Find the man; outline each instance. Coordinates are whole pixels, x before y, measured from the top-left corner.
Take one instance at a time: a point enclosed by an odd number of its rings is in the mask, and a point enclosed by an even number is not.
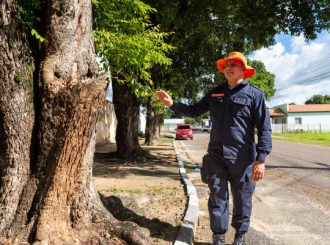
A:
[[[244,235],[248,230],[249,226],[252,206],[252,195],[255,189],[255,183],[264,177],[266,156],[270,153],[272,145],[271,140],[271,131],[269,113],[266,107],[264,93],[256,87],[248,83],[246,79],[254,74],[254,68],[248,66],[246,57],[241,52],[231,52],[228,57],[217,61],[217,69],[224,74],[227,80],[226,84],[220,85],[208,92],[197,104],[187,105],[179,103],[174,103],[170,96],[162,90],[157,92],[159,99],[166,105],[181,115],[195,117],[209,111],[212,124],[208,153],[212,160],[211,164],[214,171],[209,180],[210,197],[208,205],[210,217],[210,224],[213,235],[213,245],[220,245],[225,244],[225,234],[228,229],[229,218],[228,187],[229,181],[233,198],[233,210],[232,225],[236,231],[234,245],[245,244]],[[255,144],[254,130],[258,129],[258,143]]]

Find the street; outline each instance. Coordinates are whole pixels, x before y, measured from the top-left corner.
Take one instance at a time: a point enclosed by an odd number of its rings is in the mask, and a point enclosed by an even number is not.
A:
[[[248,244],[304,244],[308,245],[315,244],[330,244],[330,161],[330,148],[303,144],[273,141],[273,151],[267,159],[265,178],[258,183],[254,196],[250,231],[247,237]],[[194,140],[183,140],[175,141],[176,147],[180,151],[189,176],[198,191],[200,209],[199,220],[194,244],[211,244],[211,232],[209,228],[207,205],[208,187],[200,181],[197,166],[201,164],[202,157],[206,152],[210,134],[204,133],[195,133]],[[225,240],[228,245],[232,242],[234,232],[231,227]]]

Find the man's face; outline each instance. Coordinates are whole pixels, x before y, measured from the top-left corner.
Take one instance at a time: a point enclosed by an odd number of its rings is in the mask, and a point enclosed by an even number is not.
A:
[[[238,61],[228,61],[223,65],[224,69],[224,74],[227,80],[230,81],[237,81],[244,78],[244,68],[242,63]]]

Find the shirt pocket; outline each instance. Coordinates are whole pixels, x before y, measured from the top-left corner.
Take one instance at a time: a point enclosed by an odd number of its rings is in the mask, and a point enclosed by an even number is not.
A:
[[[230,111],[231,115],[236,116],[249,116],[250,114],[250,110],[251,100],[247,98],[239,97],[235,97],[231,99],[230,107]]]
[[[222,97],[212,97],[210,103],[210,108],[209,106],[210,111],[211,121],[213,122],[217,121],[217,119],[221,118],[223,114],[224,108],[224,98]]]

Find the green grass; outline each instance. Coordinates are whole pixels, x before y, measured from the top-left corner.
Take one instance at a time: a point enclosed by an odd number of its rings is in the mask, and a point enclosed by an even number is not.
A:
[[[149,192],[154,195],[154,196],[159,195],[166,193],[166,192],[168,189],[169,188],[165,189],[164,187],[156,186],[151,186],[148,188],[148,192]]]
[[[326,133],[306,132],[293,132],[289,133],[273,133],[273,140],[284,141],[295,142],[308,144],[321,145],[326,146],[330,146],[330,133]]]
[[[103,194],[108,194],[110,193],[115,195],[121,193],[139,194],[143,193],[143,191],[142,190],[134,189],[119,189],[115,187],[111,187],[113,188],[101,190],[100,192]]]
[[[172,143],[173,141],[173,137],[171,137],[161,136],[160,138],[163,142],[168,143]]]

